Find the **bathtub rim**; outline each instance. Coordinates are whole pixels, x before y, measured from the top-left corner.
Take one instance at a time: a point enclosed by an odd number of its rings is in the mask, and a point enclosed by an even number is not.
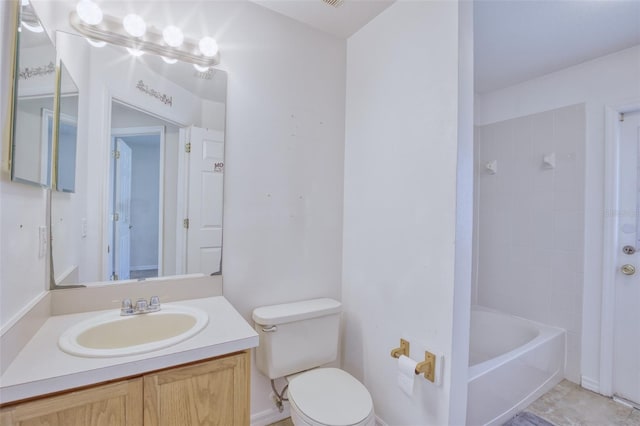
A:
[[[509,351],[474,365],[468,366],[468,383],[474,380],[482,375],[492,371],[509,361],[530,350],[552,339],[561,334],[566,334],[566,330],[562,328],[552,326],[508,313],[484,306],[476,304],[471,306],[471,311],[475,310],[489,312],[509,318],[509,319],[527,323],[535,326],[540,331],[538,335],[528,342]],[[566,363],[566,337],[565,340],[565,365]]]

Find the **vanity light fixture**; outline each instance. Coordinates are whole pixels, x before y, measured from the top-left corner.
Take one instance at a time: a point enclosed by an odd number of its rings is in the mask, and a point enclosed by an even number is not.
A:
[[[216,41],[212,37],[206,36],[200,40],[198,45],[201,53],[205,56],[209,57],[213,57],[217,54],[219,49]]]
[[[177,61],[177,59],[173,59],[167,58],[163,56],[161,57],[164,62],[168,64],[175,64]]]
[[[132,56],[137,57],[143,56],[145,52],[141,50],[127,47],[126,49]]]
[[[80,19],[84,22],[89,25],[96,25],[101,23],[103,19],[103,12],[97,4],[90,0],[81,0],[76,7],[76,12]]]
[[[198,64],[193,64],[193,67],[199,72],[203,73],[208,71],[209,69],[209,67],[197,65]]]
[[[35,24],[27,22],[23,20],[22,22],[21,20],[21,26],[32,32],[37,33],[41,33],[44,31],[43,26],[37,23]]]
[[[207,68],[220,63],[220,56],[216,41],[210,37],[204,37],[200,40],[196,40],[186,37],[179,28],[172,25],[167,27],[162,31],[145,24],[146,31],[140,36],[133,35],[140,33],[140,28],[136,31],[131,32],[123,26],[123,21],[113,16],[105,15],[100,11],[101,18],[98,24],[91,24],[81,17],[79,11],[89,6],[80,7],[80,4],[85,2],[94,3],[89,0],[81,0],[75,12],[71,12],[69,20],[72,27],[82,35],[93,41],[105,42],[131,49],[130,53],[136,55],[136,51],[154,54],[166,58],[165,62],[169,63],[178,60]],[[139,22],[134,18],[137,23],[144,22],[141,17]]]
[[[99,48],[106,46],[107,43],[103,41],[101,41],[93,40],[87,37],[85,37],[86,40],[91,46]]]
[[[146,31],[146,24],[144,20],[138,15],[134,14],[127,14],[123,19],[123,26],[127,33],[134,37],[140,37],[144,35]]]
[[[167,45],[175,48],[181,46],[184,40],[184,36],[182,32],[178,27],[172,25],[168,25],[170,26],[165,27],[162,33],[163,34],[163,38]]]

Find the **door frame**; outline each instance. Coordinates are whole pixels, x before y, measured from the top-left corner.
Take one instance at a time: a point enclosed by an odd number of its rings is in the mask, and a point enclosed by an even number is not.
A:
[[[109,186],[108,178],[110,174],[109,168],[111,151],[112,110],[112,106],[114,102],[129,108],[142,112],[179,128],[183,128],[189,125],[178,120],[170,113],[161,115],[147,105],[137,99],[133,99],[130,93],[115,91],[105,86],[101,92],[105,107],[99,124],[101,128],[101,133],[103,137],[102,143],[99,149],[101,159],[97,159],[102,167],[100,175],[106,177],[101,179],[101,199],[99,209],[99,214],[101,218],[102,230],[100,234],[102,251],[99,260],[99,266],[102,279],[106,282],[110,282],[108,277],[109,265],[109,255],[106,248],[109,244],[109,226],[107,214],[107,209],[109,205]]]
[[[613,351],[615,324],[615,280],[617,268],[616,264],[618,245],[618,237],[619,219],[617,213],[619,198],[619,174],[620,170],[618,159],[621,145],[619,118],[620,114],[640,110],[640,98],[635,98],[627,102],[619,104],[605,106],[605,141],[604,152],[605,156],[604,169],[604,210],[603,221],[604,225],[603,244],[602,296],[601,311],[600,360],[599,392],[604,395],[613,396],[613,379],[614,357]]]

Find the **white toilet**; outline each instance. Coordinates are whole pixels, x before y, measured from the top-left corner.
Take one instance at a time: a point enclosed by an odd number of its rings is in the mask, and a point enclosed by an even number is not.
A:
[[[260,340],[256,353],[256,364],[259,371],[271,379],[286,377],[289,382],[288,389],[288,397],[291,409],[291,418],[294,425],[323,426],[375,426],[375,417],[371,396],[363,384],[345,371],[335,368],[315,368],[333,361],[337,358],[340,323],[341,303],[332,299],[323,298],[256,308],[253,312],[253,318]]]

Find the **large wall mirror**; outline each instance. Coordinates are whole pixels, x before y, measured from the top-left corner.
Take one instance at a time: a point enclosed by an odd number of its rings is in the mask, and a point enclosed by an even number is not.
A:
[[[17,43],[15,93],[12,138],[11,176],[14,181],[46,187],[51,186],[54,120],[54,99],[57,85],[56,72],[56,50],[30,4],[22,2],[20,7]]]
[[[61,93],[57,185],[61,190],[52,193],[52,233],[53,277],[56,286],[85,283],[142,279],[194,273],[221,274],[225,112],[227,76],[225,72],[213,69],[197,70],[190,64],[179,62],[171,64],[154,55],[133,56],[124,48],[108,45],[97,47],[82,37],[59,31],[56,35],[56,45],[60,59],[75,87],[66,91],[63,81]],[[71,142],[64,142],[67,134],[72,135]]]

